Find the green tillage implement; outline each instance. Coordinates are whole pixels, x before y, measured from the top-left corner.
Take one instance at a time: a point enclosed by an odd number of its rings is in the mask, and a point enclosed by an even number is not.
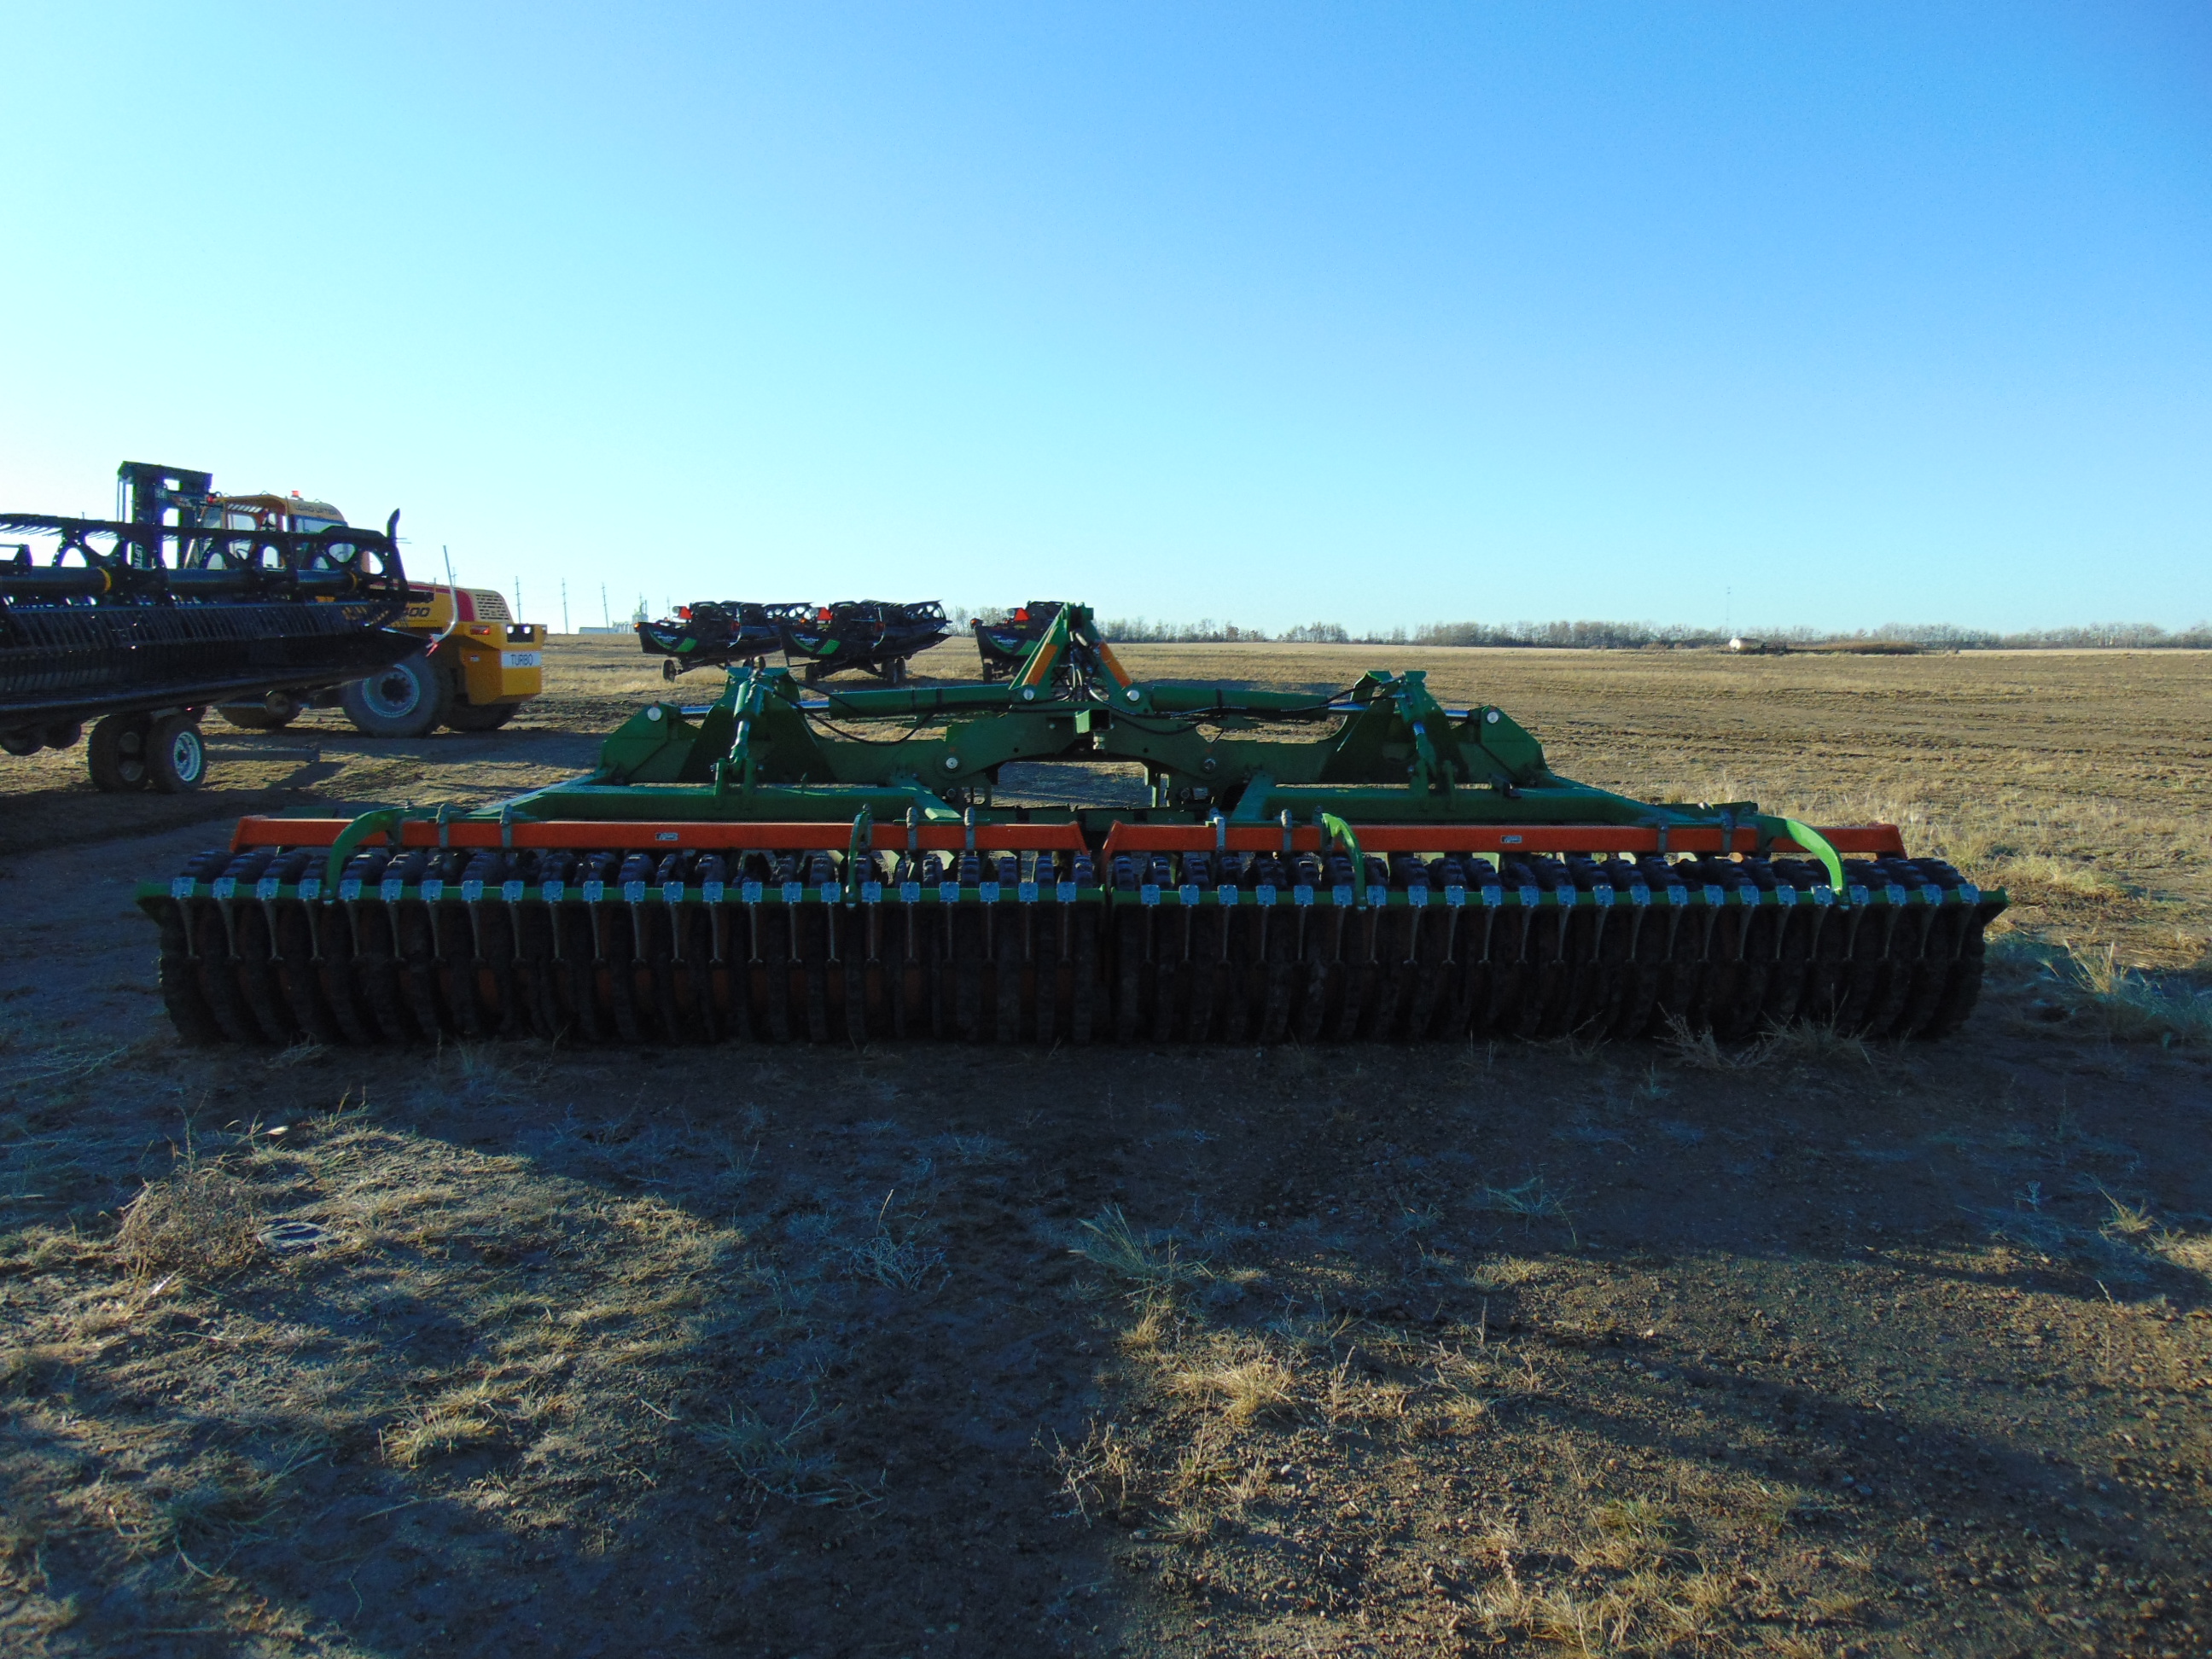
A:
[[[2005,905],[1936,859],[1909,859],[1892,825],[1816,829],[1742,804],[1650,804],[1553,775],[1536,739],[1496,708],[1440,708],[1419,672],[1377,672],[1326,696],[1133,681],[1080,605],[1066,607],[1008,683],[810,694],[784,669],[735,669],[712,706],[648,705],[611,734],[592,773],[477,811],[376,811],[351,820],[247,817],[231,841],[138,896],[161,932],[161,986],[176,1027],[190,1042],[421,1042],[502,1035],[624,1043],[938,1037],[1006,1042],[1380,1040],[1705,1030],[1731,1039],[1802,1018],[1869,1036],[1942,1036],[1968,1017],[1981,984],[1984,927]],[[994,805],[1001,767],[1033,762],[1140,763],[1150,782],[1143,806]]]

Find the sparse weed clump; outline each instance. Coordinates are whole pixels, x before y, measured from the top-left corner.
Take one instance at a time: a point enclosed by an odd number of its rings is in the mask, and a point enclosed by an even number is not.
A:
[[[1875,1064],[1875,1052],[1864,1039],[1842,1030],[1832,1024],[1807,1020],[1771,1027],[1756,1040],[1725,1046],[1710,1029],[1693,1029],[1678,1018],[1670,1018],[1660,1043],[1676,1063],[1689,1069],[1716,1073],[1738,1073],[1756,1070],[1778,1062],[1802,1065],[1831,1065],[1841,1062],[1869,1066]]]
[[[509,1424],[519,1405],[514,1388],[479,1379],[443,1393],[429,1401],[410,1419],[386,1431],[381,1439],[386,1461],[399,1468],[414,1468],[435,1458],[505,1443],[510,1437]]]
[[[1796,1063],[1825,1065],[1843,1062],[1874,1066],[1875,1053],[1864,1039],[1841,1030],[1834,1024],[1802,1020],[1773,1029],[1764,1040],[1770,1056]]]
[[[252,1188],[217,1164],[188,1158],[169,1174],[146,1185],[124,1213],[115,1247],[127,1266],[140,1275],[165,1271],[210,1275],[234,1271],[252,1262],[260,1253],[261,1204]]]
[[[2103,1035],[2117,1042],[2154,1042],[2165,1046],[2212,1042],[2212,994],[2182,983],[2172,983],[2119,963],[2115,945],[2084,949],[2067,941],[2063,957],[2051,957],[2047,970],[2071,1013],[2089,1021]]]
[[[1666,1033],[1658,1040],[1675,1062],[1689,1069],[1717,1073],[1741,1072],[1761,1067],[1775,1056],[1771,1042],[1762,1041],[1732,1048],[1723,1046],[1710,1028],[1694,1029],[1678,1017],[1669,1017]]]
[[[2212,1279],[2212,1236],[2186,1234],[2169,1228],[2157,1219],[2148,1205],[2131,1205],[2106,1191],[2102,1193],[2110,1211],[2100,1233],[2103,1241],[2112,1248]]]
[[[1230,1363],[1194,1368],[1176,1374],[1171,1384],[1175,1392],[1218,1407],[1231,1424],[1242,1425],[1290,1407],[1293,1378],[1284,1365],[1270,1356],[1260,1355]]]
[[[1067,1514],[1087,1523],[1098,1516],[1120,1516],[1133,1512],[1146,1487],[1140,1447],[1115,1425],[1092,1425],[1079,1445],[1071,1448],[1055,1438],[1049,1457],[1060,1479],[1060,1490],[1071,1506]]]
[[[1564,1199],[1547,1187],[1541,1176],[1533,1176],[1527,1180],[1510,1188],[1486,1186],[1474,1200],[1474,1207],[1528,1219],[1547,1218],[1565,1221],[1570,1218]]]
[[[848,1258],[853,1273],[892,1289],[912,1291],[941,1284],[947,1276],[943,1249],[923,1245],[913,1239],[897,1239],[888,1232],[879,1231],[849,1251]]]
[[[1079,1224],[1085,1236],[1073,1245],[1074,1252],[1131,1285],[1141,1297],[1170,1293],[1206,1275],[1204,1262],[1182,1259],[1176,1242],[1138,1231],[1118,1206],[1109,1206],[1096,1218]]]
[[[708,1447],[726,1459],[757,1499],[777,1499],[805,1505],[825,1506],[846,1502],[859,1495],[859,1489],[838,1476],[836,1455],[820,1443],[823,1431],[833,1413],[822,1413],[811,1400],[787,1422],[773,1423],[751,1408],[729,1407],[723,1420],[699,1424],[693,1431]]]

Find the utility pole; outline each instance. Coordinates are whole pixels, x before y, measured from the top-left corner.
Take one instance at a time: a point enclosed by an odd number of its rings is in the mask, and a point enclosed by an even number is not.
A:
[[[561,580],[561,595],[562,622],[562,633],[565,635],[570,633],[568,605],[565,578]]]
[[[514,580],[515,604],[514,617],[519,622],[524,615],[523,604],[523,592],[521,580],[518,574]]]
[[[611,613],[608,607],[607,591],[605,585],[602,583],[603,623],[611,629]]]

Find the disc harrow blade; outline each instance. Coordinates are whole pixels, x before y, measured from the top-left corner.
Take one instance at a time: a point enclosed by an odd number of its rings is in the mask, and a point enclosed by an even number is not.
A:
[[[1675,1029],[1736,1041],[1799,1019],[1872,1038],[1938,1037],[1965,1021],[1979,994],[1986,925],[2004,907],[1940,860],[1890,857],[1846,864],[1840,893],[1810,861],[1783,858],[1460,855],[1204,853],[1092,855],[1066,850],[848,854],[833,851],[361,849],[326,893],[323,848],[260,847],[197,855],[173,879],[139,893],[160,932],[160,989],[173,1024],[188,1043],[418,1044],[526,1036],[588,1044],[817,1043],[934,1039],[982,1043],[1386,1042],[1646,1037]]]

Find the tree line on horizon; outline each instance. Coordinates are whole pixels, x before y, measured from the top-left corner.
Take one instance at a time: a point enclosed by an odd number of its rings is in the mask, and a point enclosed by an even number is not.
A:
[[[1587,620],[1490,623],[1473,621],[1433,623],[1357,635],[1338,623],[1317,622],[1273,632],[1205,617],[1192,623],[1156,621],[1139,617],[1107,619],[1103,630],[1110,641],[1136,643],[1291,642],[1582,649],[1719,648],[1729,645],[1732,635],[1710,628]],[[1872,629],[1842,631],[1801,626],[1778,629],[1741,630],[1734,637],[1764,645],[1803,647],[1817,646],[1874,648],[1889,645],[1927,650],[2212,648],[2212,622],[2175,631],[2148,623],[2106,623],[2010,633],[1941,624],[1893,623]]]

